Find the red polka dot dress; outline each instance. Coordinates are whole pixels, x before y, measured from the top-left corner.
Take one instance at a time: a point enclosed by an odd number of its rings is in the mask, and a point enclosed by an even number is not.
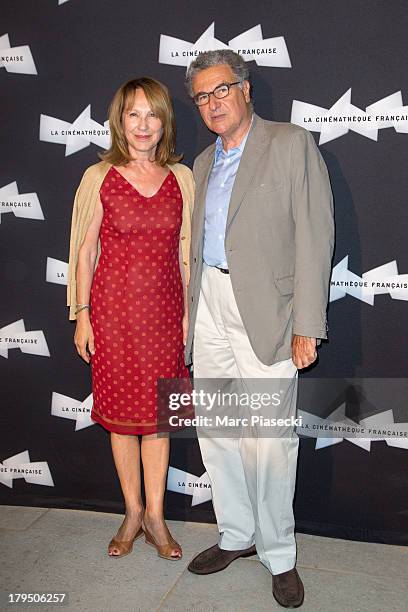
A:
[[[142,196],[112,165],[99,190],[104,212],[100,231],[101,253],[91,288],[91,321],[95,338],[95,354],[92,358],[93,406],[91,417],[110,431],[122,434],[147,434],[157,432],[157,378],[188,378],[188,370],[184,364],[182,334],[182,320],[184,308],[182,283],[179,265],[179,238],[182,219],[182,197],[175,175],[171,171],[156,194],[149,198]]]

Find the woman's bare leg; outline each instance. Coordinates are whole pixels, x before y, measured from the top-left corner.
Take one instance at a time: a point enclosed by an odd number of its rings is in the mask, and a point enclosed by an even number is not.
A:
[[[169,543],[169,538],[170,534],[164,521],[163,507],[168,467],[170,443],[168,435],[164,434],[143,435],[141,447],[141,454],[144,472],[144,479],[146,498],[146,508],[144,516],[144,523],[159,545],[165,544]]]
[[[113,456],[126,506],[126,516],[115,537],[119,540],[131,540],[140,527],[143,514],[143,504],[141,494],[140,455],[140,446],[138,436],[134,435],[124,435],[111,432],[111,444]],[[110,554],[117,554],[120,552],[113,547]]]

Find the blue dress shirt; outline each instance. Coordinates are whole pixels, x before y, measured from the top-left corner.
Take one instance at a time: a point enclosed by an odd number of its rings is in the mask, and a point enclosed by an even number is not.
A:
[[[206,265],[228,268],[225,250],[225,232],[230,198],[244,147],[249,134],[249,130],[238,147],[232,148],[225,153],[220,136],[216,139],[214,162],[209,178],[206,197],[203,258]]]

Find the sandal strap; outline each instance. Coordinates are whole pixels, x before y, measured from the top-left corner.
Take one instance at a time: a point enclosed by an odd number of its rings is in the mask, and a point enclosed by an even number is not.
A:
[[[135,535],[131,540],[118,540],[116,537],[112,538],[108,546],[108,550],[114,547],[119,550],[119,554],[113,556],[121,556],[124,554],[129,553],[133,546],[134,541],[143,535],[143,529],[140,527],[138,531]]]
[[[182,555],[182,550],[180,546],[169,533],[170,538],[170,542],[162,545],[159,545],[150,531],[145,527],[144,530],[146,542],[150,544],[155,547],[159,555],[168,559],[177,558]]]

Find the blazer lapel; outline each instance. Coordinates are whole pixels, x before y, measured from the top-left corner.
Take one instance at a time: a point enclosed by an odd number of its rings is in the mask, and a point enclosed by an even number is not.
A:
[[[200,174],[195,176],[196,182],[196,197],[194,205],[192,221],[192,243],[194,246],[194,253],[198,254],[203,244],[204,232],[205,209],[206,205],[206,197],[208,182],[214,159],[215,145],[208,149],[206,160],[203,160]]]
[[[227,219],[226,232],[227,232],[231,223],[235,216],[252,181],[253,176],[258,166],[260,158],[264,152],[267,142],[265,131],[262,125],[262,120],[254,113],[252,125],[242,155],[231,195]]]

